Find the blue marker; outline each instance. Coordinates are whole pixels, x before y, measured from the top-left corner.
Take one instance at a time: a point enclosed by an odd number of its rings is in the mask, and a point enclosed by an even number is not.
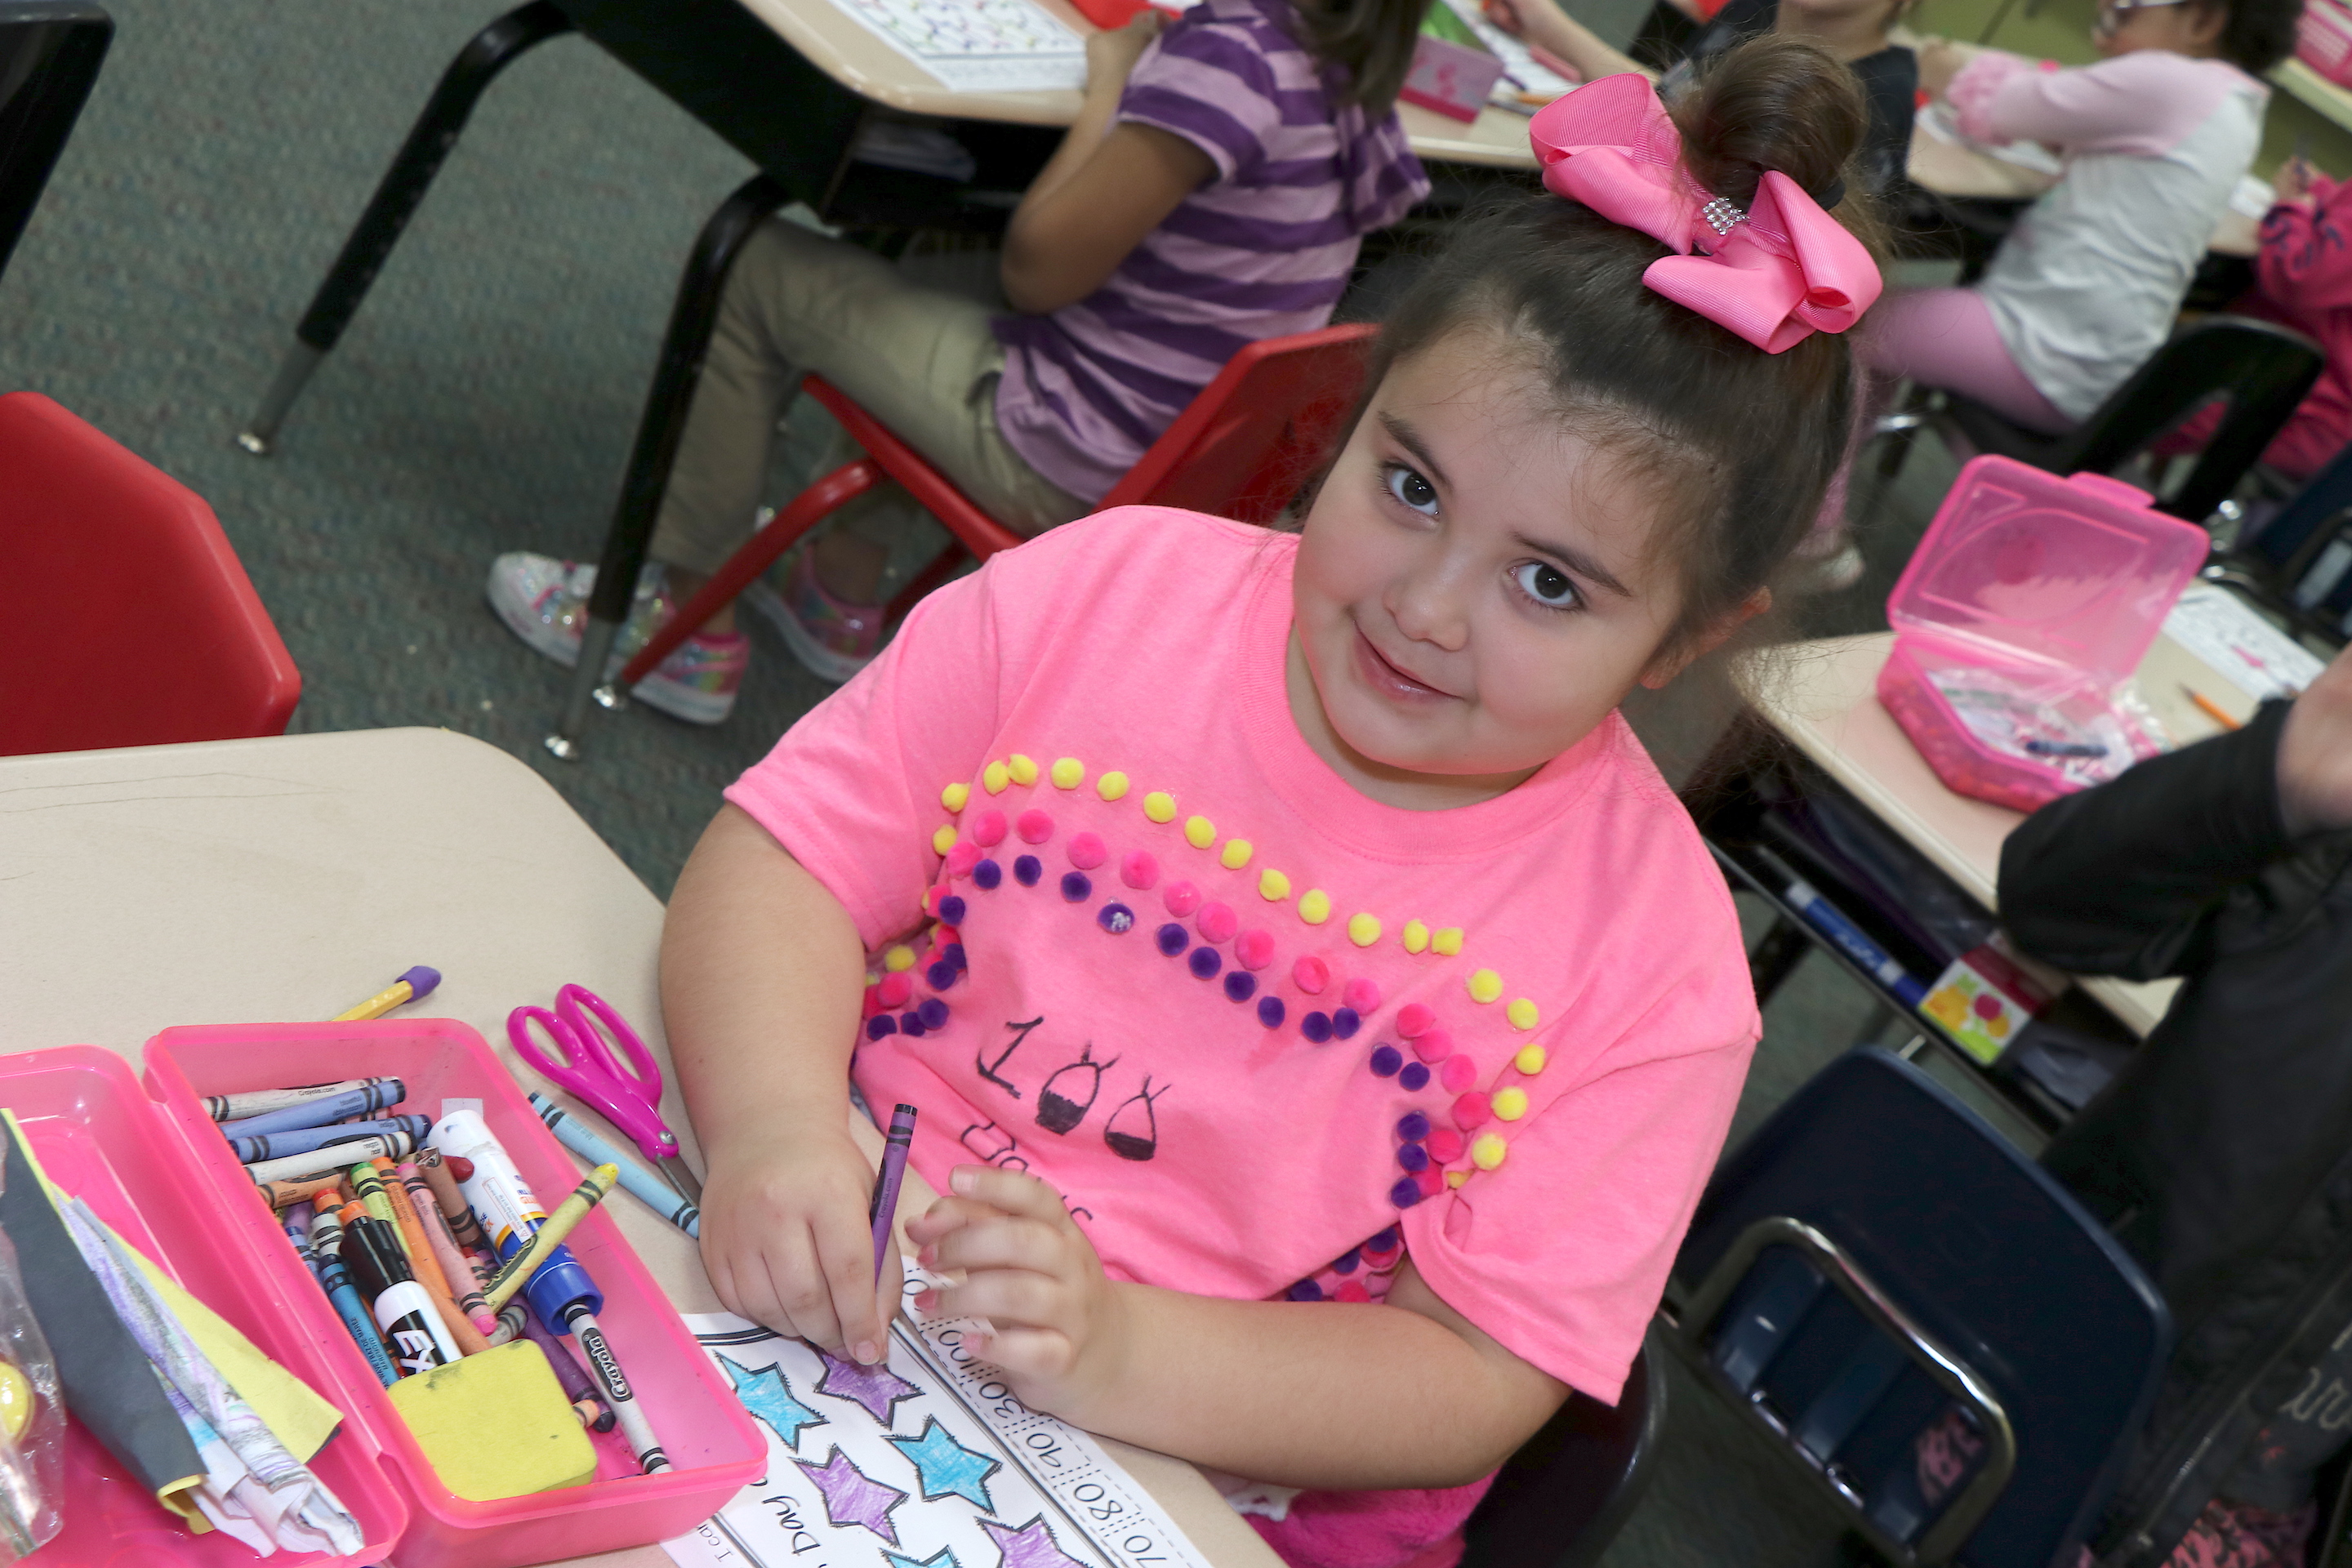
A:
[[[1907,1006],[1916,1007],[1927,994],[1927,987],[1803,879],[1794,877],[1781,897],[1833,944],[1867,973],[1887,986]]]
[[[394,1366],[375,1326],[351,1279],[340,1252],[343,1228],[331,1205],[319,1208],[311,1227],[310,1252],[320,1284],[349,1332],[383,1386],[391,1387],[400,1375]],[[332,1195],[322,1195],[321,1204],[332,1205]]]

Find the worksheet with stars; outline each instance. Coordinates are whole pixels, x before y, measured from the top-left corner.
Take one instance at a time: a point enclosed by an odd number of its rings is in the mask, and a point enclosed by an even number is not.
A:
[[[1024,1406],[992,1371],[963,1350],[961,1321],[920,1319],[911,1307],[912,1293],[933,1281],[908,1265],[908,1313],[895,1324],[887,1364],[863,1367],[727,1313],[685,1318],[762,1431],[768,1444],[768,1472],[695,1531],[663,1544],[679,1568],[1208,1568],[1207,1562],[1135,1481],[1086,1434]]]

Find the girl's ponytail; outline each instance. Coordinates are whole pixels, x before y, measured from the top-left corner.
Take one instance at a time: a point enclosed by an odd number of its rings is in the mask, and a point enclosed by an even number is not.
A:
[[[1682,134],[1685,164],[1699,186],[1745,209],[1754,205],[1759,179],[1767,169],[1782,173],[1833,215],[1877,257],[1885,254],[1885,231],[1867,195],[1869,181],[1853,163],[1865,145],[1870,126],[1868,108],[1851,69],[1812,45],[1777,35],[1765,35],[1725,54],[1667,107]]]
[[[1345,81],[1335,81],[1330,91],[1337,103],[1360,106],[1369,117],[1378,119],[1391,108],[1409,71],[1423,17],[1430,4],[1444,4],[1447,0],[1293,0],[1291,9],[1299,43],[1319,60],[1345,74]]]

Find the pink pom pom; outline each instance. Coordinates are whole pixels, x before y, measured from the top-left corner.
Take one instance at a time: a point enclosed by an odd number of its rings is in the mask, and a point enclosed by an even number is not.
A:
[[[1328,985],[1329,976],[1328,965],[1319,958],[1307,954],[1298,959],[1293,966],[1292,978],[1298,989],[1310,995],[1318,994]]]
[[[1001,810],[991,809],[984,812],[971,826],[971,840],[982,848],[992,847],[1003,841],[1008,830],[1007,819]]]
[[[1417,1002],[1407,1004],[1398,1011],[1396,1027],[1399,1034],[1408,1039],[1415,1039],[1429,1030],[1435,1022],[1433,1010],[1425,1005]]]
[[[1362,1016],[1369,1016],[1379,1008],[1381,998],[1380,987],[1370,979],[1359,977],[1347,982],[1343,989],[1342,997],[1343,1005]]]
[[[981,857],[981,846],[969,839],[961,839],[952,847],[946,858],[946,868],[951,878],[968,879]]]
[[[1197,930],[1203,940],[1213,943],[1221,943],[1233,938],[1238,928],[1238,918],[1234,909],[1221,901],[1212,900],[1201,906],[1196,922]]]
[[[1043,844],[1050,838],[1054,831],[1054,821],[1048,814],[1041,810],[1032,808],[1022,813],[1016,822],[1016,831],[1024,842],[1034,845]]]
[[[1200,907],[1203,898],[1201,889],[1189,880],[1179,879],[1169,884],[1163,894],[1165,905],[1171,913],[1181,918],[1190,915]]]
[[[1445,1178],[1443,1171],[1433,1165],[1414,1174],[1412,1178],[1424,1198],[1434,1197],[1445,1189]]]
[[[1338,1286],[1332,1294],[1331,1300],[1343,1302],[1362,1303],[1370,1300],[1369,1291],[1360,1281],[1349,1280]]]
[[[1491,1104],[1486,1093],[1473,1090],[1463,1094],[1453,1103],[1452,1115],[1457,1128],[1465,1132],[1474,1131],[1491,1118]]]
[[[1275,939],[1271,931],[1255,928],[1239,933],[1234,947],[1235,961],[1247,970],[1261,970],[1271,964],[1276,950]]]
[[[877,984],[864,987],[861,1007],[861,1018],[869,1018],[878,1014],[883,1009]]]
[[[1433,1130],[1426,1142],[1426,1146],[1433,1160],[1439,1164],[1451,1163],[1461,1157],[1465,1148],[1465,1141],[1460,1132],[1451,1129]]]
[[[1468,1056],[1457,1054],[1446,1059],[1439,1070],[1439,1077],[1442,1086],[1450,1092],[1460,1093],[1470,1089],[1477,1080],[1477,1066]]]
[[[1108,847],[1100,836],[1090,831],[1083,831],[1072,837],[1067,845],[1067,855],[1073,866],[1083,870],[1090,870],[1103,864],[1108,857]]]
[[[1454,1054],[1454,1044],[1449,1031],[1433,1026],[1413,1041],[1416,1055],[1423,1061],[1433,1065],[1445,1060]]]
[[[912,971],[901,971],[885,974],[875,990],[882,1006],[891,1008],[902,1006],[910,998],[912,987]]]
[[[1138,890],[1148,890],[1157,884],[1160,870],[1155,857],[1147,850],[1139,849],[1129,852],[1122,860],[1120,869],[1121,879],[1129,888]]]

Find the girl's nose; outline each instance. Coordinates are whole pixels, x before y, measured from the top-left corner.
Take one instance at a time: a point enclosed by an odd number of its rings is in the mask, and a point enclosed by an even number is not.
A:
[[[1471,590],[1465,573],[1442,556],[1393,581],[1386,596],[1386,607],[1400,631],[1410,639],[1454,654],[1466,647],[1469,636],[1468,603]]]

